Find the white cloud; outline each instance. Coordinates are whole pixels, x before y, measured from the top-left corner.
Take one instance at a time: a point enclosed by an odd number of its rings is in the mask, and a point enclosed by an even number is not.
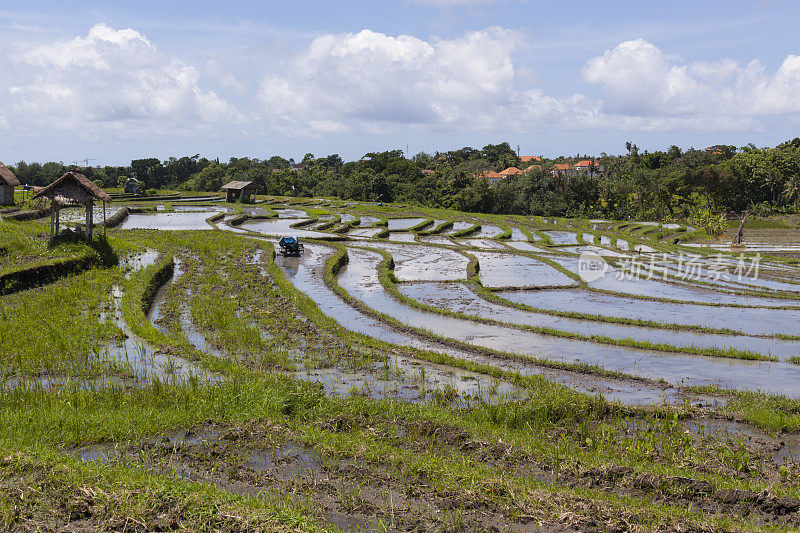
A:
[[[187,138],[187,144],[216,135],[256,138],[327,136],[357,132],[368,135],[396,134],[404,128],[425,129],[445,134],[478,132],[494,136],[521,133],[593,130],[602,131],[739,130],[763,127],[761,121],[770,115],[795,120],[800,112],[800,56],[789,55],[771,75],[759,61],[744,63],[731,59],[708,62],[685,62],[644,40],[626,41],[587,62],[581,70],[585,81],[600,88],[601,98],[593,99],[563,87],[564,95],[554,96],[534,87],[546,75],[514,62],[514,51],[525,42],[525,34],[495,26],[449,39],[391,36],[366,29],[357,33],[319,35],[276,68],[274,62],[260,63],[262,71],[234,74],[226,69],[237,61],[220,51],[201,51],[198,66],[160,52],[153,42],[135,29],[116,29],[100,23],[80,37],[32,44],[0,42],[0,131],[37,135],[63,129],[74,135],[124,144],[126,140]],[[228,102],[233,97],[240,109]]]
[[[768,75],[761,63],[754,60],[744,65],[730,58],[714,62],[685,63],[676,57],[664,54],[658,47],[642,39],[624,42],[587,62],[582,70],[584,79],[605,89],[603,110],[626,118],[628,124],[637,124],[644,129],[670,129],[677,127],[705,130],[741,129],[755,126],[759,118],[765,115],[800,113],[800,56],[789,55],[774,75]]]
[[[70,129],[78,133],[106,128],[156,131],[166,130],[175,125],[195,127],[235,117],[236,111],[214,92],[201,89],[199,70],[175,58],[165,56],[142,34],[132,29],[115,29],[103,24],[96,24],[87,35],[68,40],[33,45],[21,43],[0,50],[0,66],[7,74],[0,81],[0,94],[6,93],[0,115],[5,115],[5,122],[14,123],[21,133],[27,129],[56,128]]]
[[[354,34],[324,35],[314,39],[308,48],[291,61],[290,67],[280,74],[270,74],[263,79],[259,95],[266,113],[274,119],[299,130],[314,127],[314,121],[322,121],[328,129],[333,122],[350,129],[368,123],[388,123],[438,126],[442,125],[480,127],[497,122],[509,114],[504,110],[518,105],[519,96],[513,89],[515,70],[510,54],[521,41],[520,33],[500,28],[489,28],[449,40],[435,39],[428,41],[405,35],[395,37],[367,30]]]

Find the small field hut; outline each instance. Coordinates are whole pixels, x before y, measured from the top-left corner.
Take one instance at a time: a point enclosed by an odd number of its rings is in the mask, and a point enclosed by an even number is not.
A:
[[[15,187],[21,184],[20,183],[14,174],[0,161],[0,206],[15,205]]]
[[[251,181],[232,181],[222,186],[222,189],[226,191],[226,202],[232,202],[239,201],[242,203],[251,203],[255,199],[250,197],[255,195],[256,185]]]
[[[139,195],[141,191],[141,182],[134,177],[129,177],[125,183],[124,190],[125,193],[130,194]]]
[[[60,224],[59,213],[62,208],[77,206],[85,206],[86,212],[86,218],[84,229],[87,238],[91,239],[94,224],[93,217],[94,200],[97,199],[103,202],[103,215],[105,224],[105,204],[112,201],[110,196],[99,188],[95,183],[76,171],[70,170],[51,184],[34,195],[34,199],[39,197],[48,198],[51,202],[51,241],[60,234]]]

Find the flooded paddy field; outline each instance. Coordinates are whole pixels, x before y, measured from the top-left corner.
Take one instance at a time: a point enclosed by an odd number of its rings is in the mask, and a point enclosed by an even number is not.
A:
[[[734,268],[742,260],[729,252],[721,260],[701,252],[697,279],[688,279],[679,255],[693,251],[656,241],[652,225],[564,219],[527,219],[325,200],[269,199],[255,207],[218,203],[136,211],[104,240],[45,246],[47,220],[0,224],[1,273],[22,276],[29,268],[87,256],[84,266],[23,289],[13,286],[0,296],[0,485],[0,523],[4,529],[138,529],[294,530],[329,531],[796,530],[800,525],[800,371],[800,272],[793,262],[771,257],[758,277],[714,279],[714,267]],[[631,259],[659,253],[670,280],[629,277]],[[298,235],[306,247],[299,257],[275,256],[276,241],[283,235]],[[598,278],[581,269],[582,253],[608,261]],[[482,229],[464,237],[451,235],[478,225]]]

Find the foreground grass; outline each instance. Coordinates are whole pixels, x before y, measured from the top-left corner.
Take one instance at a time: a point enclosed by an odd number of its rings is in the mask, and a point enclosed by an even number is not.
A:
[[[294,443],[310,447],[329,461],[326,471],[360,513],[361,488],[381,476],[402,491],[416,491],[433,505],[444,500],[455,502],[439,518],[439,529],[464,529],[470,526],[469,508],[476,505],[510,522],[641,530],[666,529],[792,529],[796,523],[778,521],[773,514],[748,516],[732,508],[711,512],[707,494],[733,489],[793,498],[800,496],[793,467],[785,479],[758,454],[736,444],[692,439],[678,419],[693,414],[692,408],[627,409],[534,376],[524,379],[485,365],[470,369],[517,381],[526,393],[520,400],[499,404],[438,401],[421,405],[354,397],[326,397],[317,385],[296,381],[279,372],[291,367],[290,347],[308,362],[331,364],[356,355],[348,349],[366,348],[379,353],[400,349],[343,330],[290,284],[271,260],[271,245],[220,232],[184,232],[178,236],[145,231],[116,233],[120,247],[158,249],[162,255],[158,262],[124,279],[121,273],[95,270],[24,295],[51,294],[32,307],[13,307],[31,328],[36,315],[50,316],[57,299],[70,294],[76,307],[86,289],[93,288],[98,300],[83,301],[84,311],[63,323],[64,348],[54,350],[65,359],[84,333],[75,323],[108,304],[110,285],[118,282],[124,289],[122,305],[128,326],[153,346],[193,360],[226,376],[223,382],[205,386],[195,381],[176,383],[152,380],[132,388],[92,385],[60,389],[7,387],[0,389],[0,521],[4,530],[37,525],[54,530],[72,521],[94,528],[197,529],[269,531],[331,529],[314,498],[320,494],[313,485],[293,484],[297,498],[269,497],[281,493],[275,480],[246,485],[248,492],[210,481],[181,481],[146,455],[106,465],[73,462],[69,449],[90,443],[138,441],[205,424],[241,426],[289,435]],[[217,356],[197,350],[178,328],[157,328],[146,315],[154,281],[168,264],[177,262],[184,273],[171,284],[165,305],[174,315],[187,306],[194,325],[222,352]],[[209,464],[222,471],[251,474],[230,449]],[[627,472],[624,478],[653,480],[651,489],[619,482],[614,489],[604,488],[614,468]],[[350,462],[360,466],[361,480],[348,480],[337,467]],[[705,491],[686,492],[686,481],[707,484]],[[414,353],[419,359],[442,357],[446,364],[459,364],[441,355]],[[472,450],[501,450],[500,460]],[[771,408],[789,413],[793,405],[774,403]],[[85,286],[95,276],[106,285]],[[389,504],[373,512],[396,510]]]

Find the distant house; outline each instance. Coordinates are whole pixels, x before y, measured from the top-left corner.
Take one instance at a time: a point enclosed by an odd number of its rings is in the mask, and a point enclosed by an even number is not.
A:
[[[560,176],[567,176],[571,175],[573,170],[571,165],[567,163],[555,163],[551,171],[551,174],[554,178]]]
[[[304,163],[297,163],[299,164],[292,165],[289,169],[289,170],[297,172],[304,169],[308,166]]]
[[[232,181],[222,186],[222,189],[226,191],[226,202],[232,202],[239,201],[242,203],[252,203],[251,195],[255,195],[256,185],[251,181]]]
[[[478,175],[477,178],[482,178],[491,184],[495,184],[502,180],[506,177],[497,172],[489,170],[491,171],[486,171]]]
[[[516,167],[511,166],[499,172],[500,175],[504,178],[522,173],[523,171]]]
[[[602,165],[595,161],[591,160],[581,160],[572,167],[576,173],[581,172],[585,172],[591,177],[596,177],[600,176],[604,169]]]
[[[125,183],[124,190],[125,193],[130,194],[139,195],[141,192],[141,182],[134,177],[130,177]]]
[[[535,170],[539,170],[543,167],[541,165],[535,164],[533,165],[531,165],[524,169],[523,172],[527,173],[531,172]]]
[[[574,164],[567,163],[558,163],[554,165],[551,171],[551,175],[554,177],[566,177],[575,176],[581,173],[585,173],[592,177],[599,177],[604,171],[603,166],[594,160],[581,160]]]
[[[0,161],[0,206],[7,205],[15,205],[15,187],[21,184],[20,183],[14,174]]]
[[[533,162],[541,162],[541,158],[538,156],[520,156],[519,158],[520,162],[526,163]]]

